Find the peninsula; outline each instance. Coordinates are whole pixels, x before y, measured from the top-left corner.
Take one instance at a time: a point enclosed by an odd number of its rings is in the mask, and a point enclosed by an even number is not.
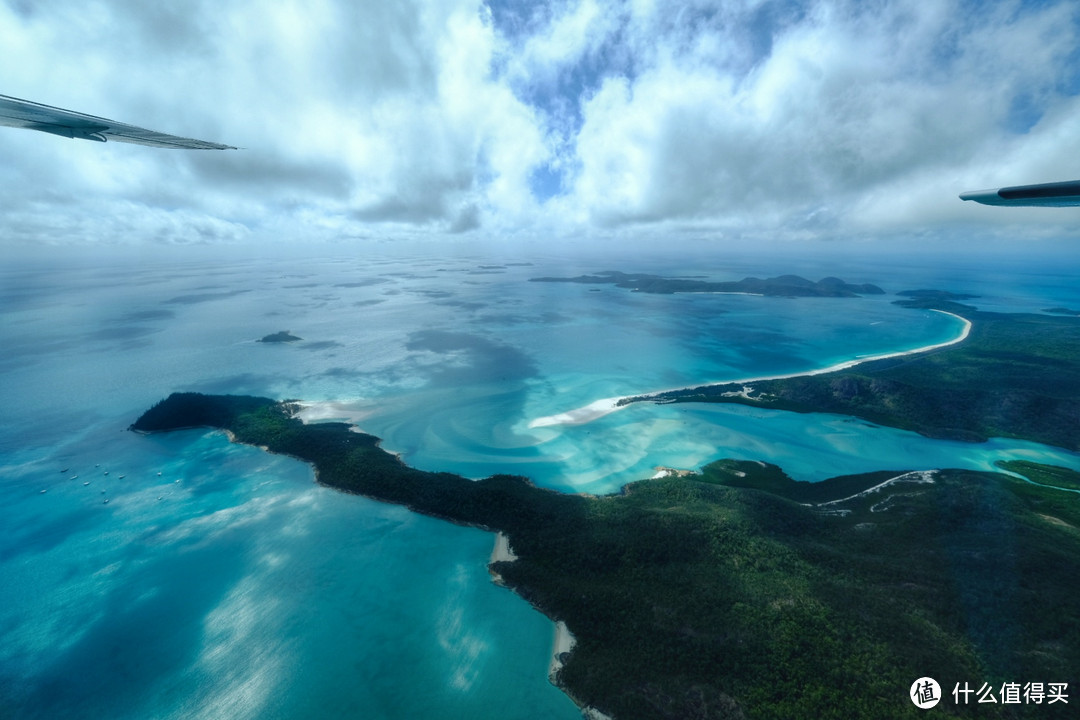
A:
[[[501,532],[515,559],[491,563],[503,583],[574,634],[577,641],[555,680],[579,704],[596,708],[617,720],[695,718],[841,718],[922,717],[907,695],[914,679],[930,675],[947,691],[954,683],[1073,682],[1080,663],[1080,602],[1074,579],[1080,576],[1080,510],[1074,494],[1005,474],[950,470],[892,471],[799,484],[765,463],[720,461],[694,473],[633,482],[613,497],[566,495],[538,488],[522,477],[498,475],[474,482],[453,474],[416,471],[380,448],[378,439],[340,423],[303,424],[295,415],[299,405],[265,398],[177,393],[145,412],[130,429],[151,432],[202,426],[226,430],[232,439],[312,463],[318,482],[454,522]],[[1066,717],[1071,705],[978,705],[978,717]],[[1009,470],[1076,484],[1080,474],[1025,462]]]
[[[816,282],[811,281],[796,275],[785,275],[767,279],[748,277],[739,281],[717,282],[681,277],[669,278],[657,275],[638,273],[629,274],[617,271],[605,271],[592,275],[586,275],[569,278],[546,277],[532,278],[529,282],[553,282],[591,284],[612,284],[617,287],[638,292],[661,294],[684,293],[723,293],[791,297],[854,297],[867,294],[885,294],[881,288],[871,284],[852,284],[834,277],[828,277]]]
[[[949,294],[921,291],[914,299],[897,301],[902,306],[952,313],[971,323],[970,334],[961,342],[929,352],[869,360],[849,369],[753,381],[729,382],[635,396],[617,400],[617,406],[640,401],[737,403],[800,412],[821,412],[851,415],[878,424],[916,431],[929,437],[977,442],[996,436],[1023,439],[1080,451],[1080,320],[1074,317],[986,312],[949,300]]]

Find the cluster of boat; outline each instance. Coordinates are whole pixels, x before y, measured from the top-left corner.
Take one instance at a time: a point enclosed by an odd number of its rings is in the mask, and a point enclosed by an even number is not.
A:
[[[68,481],[74,481],[79,479],[79,475],[77,474],[69,476]],[[62,474],[68,473],[70,469],[68,468],[63,468],[58,471]],[[84,487],[88,486],[92,483],[90,480],[86,480],[82,483]],[[117,479],[123,479],[127,476],[124,474],[113,476]],[[109,476],[111,471],[105,470],[102,474],[103,477]],[[48,488],[40,490],[40,494],[44,494],[48,492]],[[109,499],[105,497],[103,504],[109,504]],[[100,464],[96,464],[94,468],[100,468]],[[157,476],[161,477],[162,473],[158,471]],[[101,494],[105,494],[106,490],[101,490]],[[176,480],[175,483],[180,483],[180,480]],[[163,498],[158,497],[159,500]]]

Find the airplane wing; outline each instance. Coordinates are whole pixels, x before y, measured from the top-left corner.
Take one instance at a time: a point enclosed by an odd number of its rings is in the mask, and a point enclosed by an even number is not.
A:
[[[1080,206],[1080,180],[1042,184],[1006,187],[998,189],[965,192],[959,196],[963,201],[971,200],[987,205],[1010,206],[1046,206],[1055,207]]]
[[[7,96],[0,95],[0,125],[41,131],[65,137],[105,142],[111,140],[155,147],[195,149],[237,149],[232,146],[166,134],[98,117]]]

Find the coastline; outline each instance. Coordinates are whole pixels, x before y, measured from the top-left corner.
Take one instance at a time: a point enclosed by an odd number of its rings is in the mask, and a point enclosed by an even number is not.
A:
[[[820,375],[846,370],[863,363],[921,354],[961,343],[969,337],[973,324],[970,320],[954,313],[933,308],[931,311],[950,316],[962,322],[964,326],[957,337],[947,341],[904,351],[862,356],[819,369],[785,374],[710,382],[698,385],[655,391],[643,394],[601,399],[577,409],[554,415],[534,419],[528,424],[528,428],[585,424],[628,406],[633,402],[653,400],[666,393],[727,385],[743,385],[743,389],[732,394],[746,394],[751,389],[745,386],[750,383]]]
[[[558,414],[534,419],[527,425],[530,429],[540,427],[563,425],[577,425],[586,423],[620,409],[620,401],[625,398],[619,397],[613,397],[595,401],[581,408]]]
[[[296,417],[305,423],[335,421],[348,423],[357,426],[374,412],[371,407],[363,405],[361,401],[315,401],[297,400],[293,402],[300,408],[296,413]]]
[[[492,567],[494,563],[501,562],[512,562],[518,559],[510,548],[508,537],[501,531],[495,533],[495,540],[488,564],[488,571],[491,576],[492,582],[501,587],[507,587],[507,586],[501,575]]]
[[[548,680],[574,702],[582,712],[582,717],[588,720],[614,720],[594,707],[582,703],[563,685],[558,680],[557,673],[563,666],[568,653],[572,652],[576,641],[563,620],[558,620],[554,622],[554,637],[548,669]],[[190,429],[209,428],[223,433],[230,443],[255,447],[265,452],[289,457],[305,464],[312,468],[315,483],[335,491],[353,494],[349,490],[322,482],[319,477],[319,469],[317,463],[296,455],[273,451],[266,445],[256,445],[240,440],[230,428],[206,426],[193,426],[179,429]],[[518,558],[511,548],[508,534],[496,530],[494,543],[488,564],[488,570],[494,584],[512,590],[492,567],[495,562],[515,562]],[[534,610],[548,617],[541,609],[530,603]],[[149,431],[134,430],[142,435],[157,431]],[[450,522],[457,522],[450,517],[441,517]],[[469,525],[481,529],[489,530],[483,526]],[[411,511],[418,512],[415,508],[405,505]],[[172,432],[171,428],[161,432]]]
[[[558,681],[557,674],[564,664],[566,653],[572,652],[576,640],[562,620],[554,621],[554,638],[548,670],[548,680],[565,694],[581,709],[582,716],[591,720],[614,720],[594,707],[582,704],[568,689]],[[494,542],[488,565],[488,570],[494,584],[512,590],[492,567],[493,562],[515,562],[518,558],[509,545],[509,536],[501,531],[496,531]],[[308,459],[286,453],[275,452],[265,445],[254,445],[239,439],[231,429],[218,427],[212,429],[221,431],[231,443],[256,447],[265,452],[293,458],[310,466],[314,474],[314,482],[335,491],[349,493],[350,491],[340,487],[323,483],[319,477],[319,470],[317,464]],[[529,603],[537,612],[550,618],[539,608]],[[490,531],[490,528],[474,525],[469,526]],[[458,522],[448,517],[441,518],[451,522]],[[410,510],[418,512],[415,508],[405,505]]]
[[[555,622],[555,630],[551,660],[550,659],[548,676],[550,681],[554,684],[558,685],[557,678],[557,674],[564,664],[564,654],[572,652],[576,640],[569,630],[564,622],[560,620]]]
[[[575,645],[576,640],[564,621],[555,619],[553,641],[548,668],[548,680],[565,694],[580,708],[583,717],[592,720],[613,720],[609,716],[592,707],[582,703],[564,686],[559,681],[558,674]],[[509,537],[500,531],[495,533],[495,539],[488,566],[488,570],[493,583],[501,587],[508,588],[500,574],[491,566],[497,562],[512,562],[518,559],[509,544]],[[538,612],[544,613],[534,606]]]
[[[852,495],[827,502],[814,504],[808,503],[801,503],[806,506],[825,507],[846,502],[850,500],[876,493],[891,485],[903,482],[918,484],[933,484],[935,475],[941,471],[937,469],[906,472],[888,479],[878,484]]]
[[[582,717],[588,720],[614,720],[610,716],[591,706],[581,702],[570,693],[558,680],[558,673],[562,668],[568,655],[573,651],[576,640],[562,620],[555,622],[555,631],[548,675],[549,681],[564,692],[581,709]]]
[[[974,510],[958,519],[972,518],[964,528],[964,541],[974,544],[987,536],[976,491],[985,482],[1028,503],[1018,511],[1027,515],[998,517],[999,534],[1010,538],[1009,529],[1029,515],[1028,506],[1059,520],[1060,508],[1042,501],[1042,496],[1015,495],[1016,482],[980,472],[948,471],[930,480],[930,470],[912,473],[875,472],[870,489],[862,480],[842,486],[848,490],[819,497],[832,509],[831,497],[856,492],[886,494],[854,509],[825,511],[822,515],[839,516],[862,513],[846,523],[858,522],[859,538],[843,537],[831,544],[838,535],[830,526],[800,522],[807,516],[788,502],[716,491],[699,482],[646,482],[633,486],[641,491],[634,500],[584,501],[560,494],[544,492],[515,476],[494,476],[476,484],[485,492],[460,506],[440,492],[428,503],[429,495],[413,492],[390,494],[397,488],[426,483],[440,488],[474,487],[459,477],[404,470],[374,450],[373,442],[357,440],[344,427],[306,426],[287,412],[266,412],[276,406],[251,402],[254,398],[173,394],[154,421],[164,427],[171,411],[180,421],[207,414],[208,407],[226,418],[232,437],[246,438],[248,446],[265,446],[300,453],[310,464],[324,465],[324,476],[370,497],[492,532],[492,558],[513,556],[512,543],[520,542],[519,549],[534,548],[513,563],[497,564],[516,593],[539,610],[533,601],[543,600],[547,618],[573,625],[580,641],[575,647],[572,637],[556,624],[548,659],[556,687],[578,705],[584,717],[600,718],[586,703],[595,702],[619,717],[634,717],[656,697],[677,711],[662,716],[690,717],[704,699],[717,707],[738,709],[743,695],[728,695],[718,685],[708,663],[691,662],[666,668],[655,659],[698,650],[697,641],[727,621],[730,595],[711,593],[709,589],[734,587],[743,572],[765,566],[757,576],[780,605],[762,606],[757,616],[738,619],[747,634],[771,625],[771,608],[786,611],[791,591],[787,579],[770,585],[770,568],[785,557],[783,544],[777,549],[754,538],[758,531],[766,533],[780,521],[781,535],[795,522],[813,532],[811,539],[829,549],[828,558],[844,558],[851,547],[864,551],[864,539],[878,538],[865,562],[867,595],[884,611],[891,614],[897,592],[918,607],[937,576],[927,577],[929,584],[883,588],[879,594],[870,593],[880,579],[880,562],[895,562],[896,537],[916,543],[914,557],[903,554],[915,578],[923,578],[916,570],[935,567],[941,541],[910,525],[908,511],[938,518],[940,500]],[[669,583],[671,558],[685,559],[688,548],[700,546],[702,521],[712,528],[717,519],[729,516],[747,524],[747,533],[695,557],[685,577],[701,574],[703,601],[698,599],[698,582],[682,589]],[[893,668],[889,661],[895,654],[906,658],[907,648],[921,654],[928,643],[943,652],[955,641],[927,636],[899,642],[899,653],[893,653],[891,624],[878,634],[872,616],[866,629],[883,667]],[[1050,526],[1047,537],[1037,536],[1036,546],[1058,554],[1030,570],[1033,580],[1046,567],[1073,562],[1054,522],[1035,513],[1037,528]],[[593,557],[607,558],[605,549],[614,545],[616,553],[642,558],[643,565],[596,584]],[[821,644],[823,656],[851,663],[837,679],[841,681],[858,671],[860,661],[828,641]],[[862,599],[843,581],[823,589],[823,605],[837,597],[855,597],[850,602],[861,605]],[[770,688],[787,677],[782,667],[774,677],[760,678],[752,667],[744,673],[753,687]],[[785,651],[784,639],[765,632],[757,656]],[[352,460],[340,478],[339,443],[349,447]],[[658,626],[655,609],[671,607],[674,620]],[[817,664],[802,671],[808,685],[821,681]],[[881,492],[903,482],[921,484],[914,492]],[[637,635],[651,627],[661,630],[672,627],[688,628],[688,632]],[[805,570],[811,580],[836,568],[827,564]],[[767,473],[749,484],[768,493],[772,481]],[[898,529],[901,535],[861,531],[879,524]],[[750,560],[748,569],[722,562],[729,555]],[[609,675],[594,681],[588,675],[592,668],[607,668]],[[795,616],[812,629],[829,621]],[[684,503],[685,512],[671,513],[672,497]],[[905,504],[900,512],[888,513],[893,497]],[[1017,605],[1036,620],[1040,614],[1027,603]],[[734,461],[746,472],[763,462]],[[755,596],[745,592],[747,609],[754,607]],[[386,477],[386,482],[363,483],[370,476]],[[822,710],[834,709],[836,699],[829,697]],[[625,603],[604,603],[610,597],[628,598]],[[993,555],[987,552],[983,564],[992,569]],[[544,570],[550,568],[556,573],[544,584]],[[944,587],[951,587],[949,576],[943,576]],[[650,645],[655,638],[662,638],[662,645]],[[542,534],[529,534],[543,524]],[[558,542],[533,543],[556,537]],[[1063,521],[1077,523],[1070,514]],[[649,677],[659,678],[654,688]],[[587,592],[596,586],[601,594]],[[868,691],[867,703],[876,697]],[[1065,582],[1059,592],[1069,592]],[[726,649],[738,653],[733,643]]]

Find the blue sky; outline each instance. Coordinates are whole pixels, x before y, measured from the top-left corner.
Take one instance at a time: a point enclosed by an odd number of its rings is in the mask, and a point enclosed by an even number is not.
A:
[[[1080,178],[1080,7],[1074,2],[971,2],[955,0],[665,2],[661,0],[373,2],[326,0],[261,3],[232,0],[162,4],[128,0],[10,0],[0,3],[0,92],[160,130],[240,146],[231,152],[168,151],[111,143],[104,146],[0,127],[2,243],[9,247],[72,245],[290,243],[315,240],[476,239],[513,245],[553,240],[646,242],[684,238],[721,245],[842,241],[891,243],[975,237],[1062,245],[1080,237],[1078,211],[972,207],[955,196],[966,189]]]

